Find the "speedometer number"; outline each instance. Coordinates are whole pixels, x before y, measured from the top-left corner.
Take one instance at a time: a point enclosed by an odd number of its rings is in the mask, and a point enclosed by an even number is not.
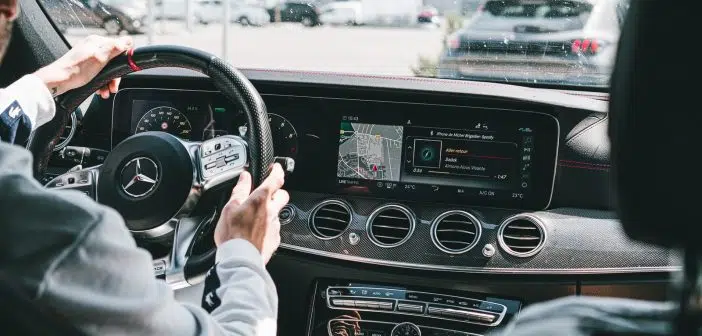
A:
[[[147,111],[138,122],[134,133],[138,133],[150,131],[161,131],[169,133],[186,140],[189,139],[192,131],[192,127],[189,120],[178,110],[172,107],[164,106],[160,106]]]

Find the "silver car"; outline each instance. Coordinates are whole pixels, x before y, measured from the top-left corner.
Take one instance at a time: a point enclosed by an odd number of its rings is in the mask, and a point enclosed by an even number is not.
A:
[[[439,77],[457,79],[496,80],[512,82],[545,84],[603,86],[608,85],[623,17],[628,7],[628,0],[488,0],[482,4],[473,18],[466,26],[447,38],[446,46],[437,67]]]

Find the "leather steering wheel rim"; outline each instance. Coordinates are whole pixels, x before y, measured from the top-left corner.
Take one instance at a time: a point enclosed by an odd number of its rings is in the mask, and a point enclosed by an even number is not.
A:
[[[273,143],[266,108],[262,98],[253,85],[242,73],[225,61],[209,53],[196,49],[181,46],[163,45],[155,45],[132,49],[110,61],[100,73],[90,82],[84,86],[65,93],[56,98],[56,115],[52,120],[36,130],[30,138],[27,147],[34,156],[34,176],[41,176],[45,171],[54,146],[62,132],[72,112],[93,93],[113,79],[122,77],[131,73],[146,69],[165,67],[180,68],[194,70],[210,77],[216,87],[227,99],[243,109],[250,127],[247,138],[249,158],[249,171],[252,175],[253,185],[258,186],[268,175],[270,166],[274,161]]]
[[[145,69],[164,67],[182,68],[197,71],[210,77],[218,90],[230,101],[242,109],[250,126],[246,137],[249,169],[254,187],[259,186],[269,173],[269,167],[274,161],[273,143],[266,108],[262,98],[253,85],[241,72],[226,62],[211,54],[196,49],[179,46],[155,45],[130,50],[110,61],[100,73],[90,82],[84,86],[67,92],[56,98],[56,115],[52,120],[33,132],[26,146],[34,156],[34,175],[40,177],[45,172],[54,147],[73,111],[92,94],[111,80]],[[184,268],[186,278],[201,276],[209,270],[214,263],[216,247],[204,253],[190,256]],[[207,224],[197,228],[196,237],[207,231]]]

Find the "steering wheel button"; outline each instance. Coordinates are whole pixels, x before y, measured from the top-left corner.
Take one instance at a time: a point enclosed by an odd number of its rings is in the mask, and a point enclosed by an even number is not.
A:
[[[226,164],[227,163],[223,160],[218,160],[216,163],[216,167],[219,168],[224,167]]]
[[[239,155],[237,154],[233,154],[235,155],[226,156],[225,159],[226,162],[231,162],[236,160],[239,159]]]
[[[216,163],[217,162],[210,162],[212,163],[208,163],[203,167],[207,170],[208,170],[215,167]]]
[[[67,179],[67,183],[70,184],[74,184],[76,180],[75,177],[68,177]]]

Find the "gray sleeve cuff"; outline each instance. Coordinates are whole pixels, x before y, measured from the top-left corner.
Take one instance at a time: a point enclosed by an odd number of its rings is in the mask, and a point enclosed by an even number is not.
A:
[[[246,259],[264,268],[263,258],[259,250],[250,242],[244,239],[232,239],[224,243],[218,247],[216,255],[216,263],[219,263],[235,257]]]

